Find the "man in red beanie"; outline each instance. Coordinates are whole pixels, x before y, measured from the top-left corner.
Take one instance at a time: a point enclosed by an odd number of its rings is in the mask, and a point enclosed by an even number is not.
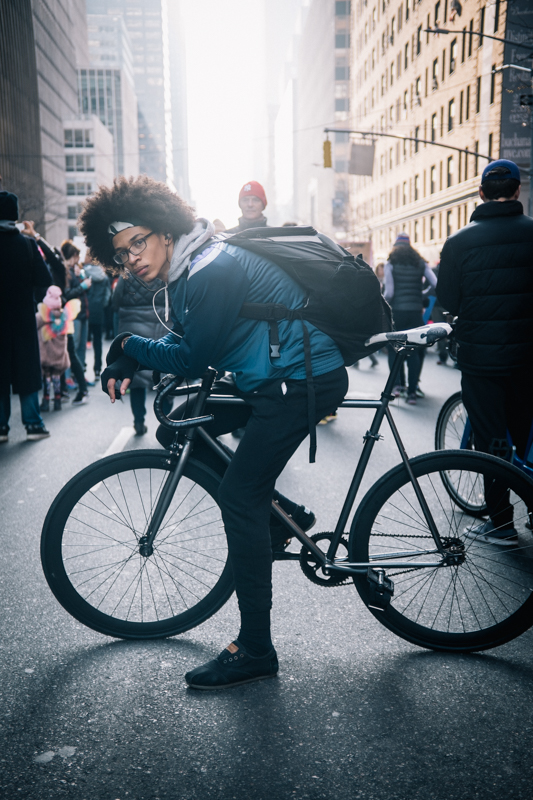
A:
[[[227,230],[226,233],[236,233],[249,228],[262,227],[267,226],[267,219],[262,213],[267,204],[266,194],[261,184],[256,181],[249,181],[241,189],[239,195],[239,206],[242,211],[238,226]]]

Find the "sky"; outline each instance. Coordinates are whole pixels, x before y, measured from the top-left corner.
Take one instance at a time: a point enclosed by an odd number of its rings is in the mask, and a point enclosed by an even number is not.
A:
[[[219,218],[229,227],[235,225],[240,214],[237,202],[240,188],[249,180],[265,180],[267,134],[265,92],[263,21],[263,0],[184,0],[182,4],[187,61],[188,128],[189,146],[189,175],[192,199],[198,214],[210,219]]]

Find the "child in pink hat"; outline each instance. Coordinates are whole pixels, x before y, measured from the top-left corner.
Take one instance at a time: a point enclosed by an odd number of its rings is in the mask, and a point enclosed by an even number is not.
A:
[[[60,383],[61,375],[70,365],[67,349],[67,334],[72,333],[74,328],[73,321],[78,314],[81,306],[79,299],[69,300],[62,309],[61,289],[57,286],[52,285],[48,289],[43,302],[39,304],[36,319],[39,336],[39,345],[41,364],[43,375],[44,391],[40,411],[50,411],[50,398],[53,388],[54,400],[54,411],[61,410],[61,387]]]

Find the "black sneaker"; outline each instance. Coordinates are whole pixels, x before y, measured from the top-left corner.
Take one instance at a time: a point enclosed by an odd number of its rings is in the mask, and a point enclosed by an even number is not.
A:
[[[141,436],[147,433],[148,429],[144,422],[135,422],[134,425],[135,435],[137,436]]]
[[[54,398],[54,411],[58,411],[62,410],[62,405],[61,396]]]
[[[4,443],[8,441],[9,427],[7,426],[0,426],[0,443]]]
[[[50,436],[50,432],[46,429],[44,425],[40,426],[36,425],[32,425],[26,427],[28,441],[34,441],[46,438]]]
[[[316,523],[316,518],[313,512],[305,506],[301,505],[290,515],[296,524],[305,532],[309,531]]]
[[[208,690],[224,689],[276,676],[279,668],[276,652],[274,648],[266,655],[261,657],[250,656],[244,649],[237,639],[235,640],[215,659],[187,673],[184,678],[191,689]]]
[[[87,391],[83,392],[79,391],[78,392],[76,396],[72,402],[72,405],[80,405],[88,403],[88,393]]]
[[[50,410],[50,401],[49,397],[43,397],[39,407],[40,412],[49,412]]]

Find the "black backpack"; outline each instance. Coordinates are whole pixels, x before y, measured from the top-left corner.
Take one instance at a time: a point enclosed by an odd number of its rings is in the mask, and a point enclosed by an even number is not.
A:
[[[244,303],[239,316],[254,319],[267,320],[270,324],[271,358],[279,357],[280,345],[276,322],[286,319],[306,320],[331,337],[339,348],[347,366],[383,346],[380,344],[365,348],[365,341],[373,334],[392,331],[392,311],[383,297],[378,279],[360,254],[356,257],[327,237],[309,226],[278,227],[251,228],[234,234],[218,235],[218,239],[250,251],[272,261],[284,270],[307,294],[307,304],[301,309],[289,309],[281,304],[268,303],[264,304]]]

